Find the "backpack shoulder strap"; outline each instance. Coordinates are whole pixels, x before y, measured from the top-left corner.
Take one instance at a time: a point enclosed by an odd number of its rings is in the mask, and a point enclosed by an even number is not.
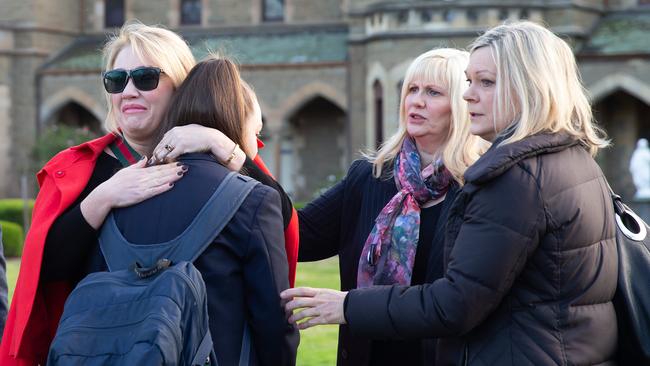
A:
[[[133,245],[124,237],[117,226],[112,211],[108,216],[101,230],[99,241],[100,247],[110,271],[127,268],[136,262],[149,266],[153,265],[161,258],[169,259],[174,263],[182,261],[188,261],[192,262],[206,249],[219,234],[227,224],[252,190],[259,182],[249,177],[241,175],[235,172],[230,172],[223,180],[184,232],[179,236],[165,243],[146,245]]]
[[[191,223],[189,228],[181,238],[171,258],[172,262],[187,261],[193,262],[213,241],[228,223],[255,186],[260,183],[252,178],[231,171],[222,182]]]

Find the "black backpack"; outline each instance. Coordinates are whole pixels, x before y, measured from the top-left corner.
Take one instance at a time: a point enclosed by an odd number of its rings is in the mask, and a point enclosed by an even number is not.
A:
[[[217,365],[209,327],[205,284],[200,273],[192,263],[217,237],[258,182],[250,178],[232,172],[222,182],[185,231],[179,236],[165,243],[141,245],[129,243],[120,233],[112,213],[108,216],[101,230],[100,245],[110,271],[90,274],[82,280],[67,299],[57,332],[49,350],[47,365]],[[239,365],[248,365],[251,345],[249,329],[245,324]]]

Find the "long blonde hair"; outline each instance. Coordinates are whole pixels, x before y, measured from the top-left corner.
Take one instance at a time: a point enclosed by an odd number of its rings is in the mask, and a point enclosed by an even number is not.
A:
[[[451,123],[446,141],[439,155],[446,167],[452,174],[458,183],[463,184],[463,175],[468,166],[472,164],[487,147],[487,143],[481,139],[469,133],[470,122],[467,104],[462,97],[466,87],[464,71],[467,67],[469,56],[469,52],[448,48],[441,48],[428,51],[420,55],[412,62],[407,70],[401,90],[400,102],[399,125],[398,130],[386,142],[382,144],[378,151],[365,154],[366,158],[373,163],[373,175],[378,178],[382,176],[382,171],[385,166],[391,166],[400,150],[404,140],[408,135],[406,127],[407,112],[405,106],[405,99],[408,93],[409,84],[416,79],[430,81],[447,89],[449,94],[451,106]],[[388,177],[392,176],[392,169],[387,169],[383,176]]]
[[[603,131],[595,125],[590,105],[584,88],[581,82],[574,55],[568,44],[546,28],[529,21],[525,21],[497,26],[489,30],[475,40],[470,47],[471,52],[484,47],[489,47],[497,69],[494,120],[506,118],[513,120],[505,130],[513,133],[500,144],[508,144],[541,132],[564,132],[580,140],[593,156],[600,148],[610,145]]]
[[[187,43],[177,34],[169,30],[156,26],[148,26],[136,21],[125,24],[120,30],[118,35],[111,38],[103,48],[105,70],[111,70],[120,51],[126,46],[130,46],[138,58],[156,63],[148,66],[160,67],[171,80],[174,88],[178,87],[184,80],[196,62]],[[105,93],[109,110],[105,123],[105,128],[109,131],[115,131],[117,127],[113,113],[110,94]]]

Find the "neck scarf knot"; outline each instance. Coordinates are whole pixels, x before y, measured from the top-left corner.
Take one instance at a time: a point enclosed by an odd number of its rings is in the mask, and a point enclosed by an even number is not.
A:
[[[422,171],[420,156],[413,140],[406,138],[395,161],[393,172],[398,192],[382,210],[376,219],[374,226],[364,245],[359,262],[357,281],[357,287],[368,287],[374,285],[390,285],[395,284],[410,285],[419,236],[421,205],[444,196],[447,192],[453,180],[453,176],[444,166],[440,160],[428,165]]]

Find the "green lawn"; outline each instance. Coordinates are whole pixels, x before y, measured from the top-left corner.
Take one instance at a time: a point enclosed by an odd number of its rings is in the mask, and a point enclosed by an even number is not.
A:
[[[20,258],[11,258],[7,260],[7,273],[8,293],[8,297],[10,303],[11,301],[13,292],[18,275],[19,268],[20,264]]]
[[[297,365],[304,366],[336,365],[336,355],[338,331],[338,326],[320,326],[318,327],[309,329],[302,332],[298,356]],[[301,263],[298,265],[296,286],[324,287],[337,289],[339,288],[338,263],[338,258],[333,258],[327,260],[309,263]],[[12,296],[20,264],[20,259],[9,259],[7,262],[7,272],[9,288],[9,296],[10,302]]]
[[[308,366],[335,365],[338,336],[338,326],[330,325],[325,325],[308,329],[301,332],[301,338],[298,352],[297,365],[304,366]],[[297,273],[296,286],[323,287],[328,288],[339,289],[340,285],[338,267],[338,257],[316,262],[298,264]]]

